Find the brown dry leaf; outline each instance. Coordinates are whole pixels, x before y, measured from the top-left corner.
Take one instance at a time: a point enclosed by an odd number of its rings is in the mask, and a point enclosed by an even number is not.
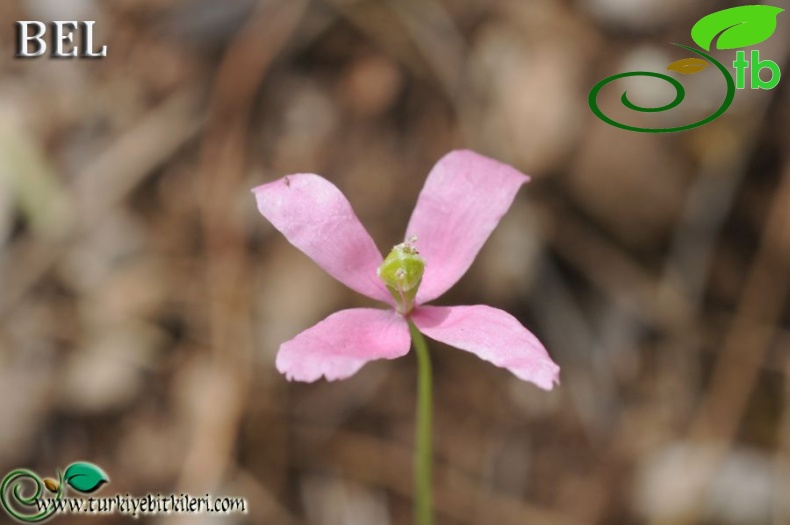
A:
[[[708,62],[699,58],[685,58],[671,63],[667,68],[668,71],[674,71],[683,74],[693,74],[704,70],[709,66]]]

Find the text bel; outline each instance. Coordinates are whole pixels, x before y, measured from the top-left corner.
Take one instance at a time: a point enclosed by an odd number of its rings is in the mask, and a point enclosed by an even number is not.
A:
[[[100,58],[107,56],[107,45],[101,45],[97,50],[94,44],[93,31],[95,21],[53,21],[48,24],[38,21],[20,21],[16,22],[17,30],[17,58],[32,58],[44,56],[49,51],[52,58]],[[75,40],[75,32],[80,36]],[[49,33],[49,46],[47,39],[47,33]]]

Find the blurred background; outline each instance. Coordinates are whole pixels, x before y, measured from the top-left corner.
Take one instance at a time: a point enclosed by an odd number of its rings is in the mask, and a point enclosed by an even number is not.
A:
[[[561,368],[562,385],[548,394],[466,353],[432,343],[435,371],[435,505],[439,524],[790,524],[790,312],[787,295],[790,246],[790,86],[786,79],[771,91],[740,90],[730,111],[710,124],[679,134],[643,134],[619,130],[595,118],[586,103],[591,86],[609,75],[632,70],[660,71],[689,54],[669,42],[692,44],[689,32],[696,19],[736,3],[707,4],[672,0],[111,0],[6,0],[0,4],[0,450],[0,473],[27,466],[46,476],[78,459],[100,465],[112,478],[101,494],[193,493],[246,497],[248,515],[141,518],[139,523],[410,524],[415,357],[372,363],[346,382],[289,383],[273,368],[278,345],[338,309],[369,304],[324,273],[258,215],[249,188],[294,172],[319,172],[343,190],[384,254],[400,240],[419,191],[432,164],[451,148],[468,147],[512,164],[532,177],[463,280],[439,304],[487,304],[509,311],[538,335]],[[599,97],[606,114],[633,124],[683,125],[711,114],[723,99],[722,77],[714,68],[682,80],[689,99],[670,113],[649,116],[629,114],[617,101],[626,88],[636,104],[663,105],[675,95],[658,81],[612,83]],[[108,57],[98,60],[14,59],[16,20],[96,20],[94,41],[108,46]],[[782,13],[776,34],[758,48],[789,72],[790,18]],[[130,523],[130,517],[90,517],[91,523]],[[727,66],[735,57],[730,50],[716,55]],[[57,517],[58,523],[84,523],[81,517]]]

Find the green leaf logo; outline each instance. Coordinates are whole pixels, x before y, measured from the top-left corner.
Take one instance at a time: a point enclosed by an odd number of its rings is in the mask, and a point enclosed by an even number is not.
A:
[[[91,493],[97,490],[103,484],[110,481],[108,477],[99,467],[87,462],[77,462],[70,465],[66,470],[64,474],[64,479],[67,484],[77,491],[84,493]]]
[[[751,46],[767,40],[774,33],[777,24],[776,19],[779,13],[785,10],[777,7],[764,5],[748,5],[722,10],[708,15],[699,20],[692,28],[691,36],[695,43],[704,49],[709,51],[715,37],[720,35],[716,43],[717,49],[733,49]]]

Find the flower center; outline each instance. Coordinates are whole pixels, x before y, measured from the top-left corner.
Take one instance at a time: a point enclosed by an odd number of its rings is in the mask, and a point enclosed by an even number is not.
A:
[[[424,273],[425,261],[420,255],[415,246],[417,238],[413,235],[405,242],[394,246],[377,271],[377,275],[382,280],[397,303],[397,311],[405,316],[413,309],[415,297]]]

